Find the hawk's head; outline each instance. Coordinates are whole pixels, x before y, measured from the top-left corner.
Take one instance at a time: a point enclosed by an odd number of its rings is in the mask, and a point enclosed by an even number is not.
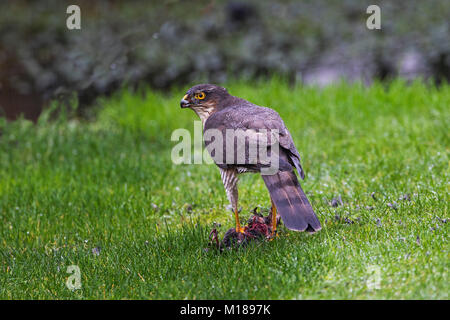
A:
[[[216,111],[221,108],[228,99],[231,98],[226,89],[222,87],[210,84],[199,84],[189,89],[185,95],[180,102],[181,108],[190,108],[195,111],[202,121],[204,123],[209,116]]]

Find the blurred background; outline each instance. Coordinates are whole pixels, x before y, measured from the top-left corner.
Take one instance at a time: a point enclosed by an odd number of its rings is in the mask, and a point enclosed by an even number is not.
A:
[[[450,0],[372,1],[349,0],[335,1],[316,0],[312,1],[221,1],[217,0],[193,1],[170,0],[164,1],[131,1],[111,0],[107,1],[57,0],[31,1],[0,1],[0,115],[14,120],[21,114],[34,121],[49,101],[77,98],[80,112],[85,115],[98,97],[108,95],[125,85],[133,88],[144,85],[164,90],[174,86],[188,86],[201,82],[222,83],[231,77],[242,79],[257,79],[280,75],[292,83],[323,86],[344,79],[369,84],[376,79],[383,81],[398,77],[409,79],[421,77],[439,83],[450,80]],[[75,3],[81,7],[81,30],[68,30],[66,26],[66,7]],[[371,3],[381,6],[381,30],[367,30],[367,8]]]

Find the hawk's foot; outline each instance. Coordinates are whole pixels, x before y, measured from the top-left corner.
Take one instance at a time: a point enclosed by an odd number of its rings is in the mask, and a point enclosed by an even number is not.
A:
[[[235,229],[236,233],[243,233],[241,234],[245,233],[245,228],[246,227],[242,228],[239,226],[238,225]]]
[[[277,234],[277,230],[274,230],[274,232],[273,230],[268,238],[269,241],[275,240],[274,239],[279,237],[278,232]]]

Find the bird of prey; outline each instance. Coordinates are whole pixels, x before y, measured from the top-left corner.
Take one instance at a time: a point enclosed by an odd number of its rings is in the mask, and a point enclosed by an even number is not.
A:
[[[238,175],[245,172],[260,173],[270,194],[271,201],[272,235],[276,233],[277,216],[278,212],[285,226],[292,230],[314,232],[321,229],[321,225],[300,185],[294,170],[304,179],[304,172],[300,163],[300,156],[294,144],[291,136],[283,121],[277,112],[270,108],[259,106],[241,98],[230,95],[225,88],[210,84],[199,84],[189,89],[180,102],[181,108],[190,108],[198,115],[203,125],[203,136],[206,147],[220,170],[222,180],[235,217],[236,232],[244,233],[244,229],[240,225],[238,213]],[[267,138],[272,131],[277,132],[278,137],[269,142],[266,147],[269,155],[272,151],[274,140],[278,145],[278,152],[270,161],[277,161],[277,171],[267,174],[263,174],[263,170],[272,164],[258,158],[249,161],[247,146],[250,140],[257,140],[262,134]],[[232,149],[226,148],[225,143],[221,150],[225,154],[217,157],[217,150],[211,151],[208,147],[214,140],[206,136],[208,131],[223,133],[222,141],[233,144]],[[241,130],[247,134],[246,147],[242,148],[235,139],[226,141],[226,130]],[[228,157],[226,152],[245,152],[244,161],[237,161],[239,154]]]

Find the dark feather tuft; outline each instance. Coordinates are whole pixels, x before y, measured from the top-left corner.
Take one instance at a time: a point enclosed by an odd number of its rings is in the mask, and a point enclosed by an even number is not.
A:
[[[299,231],[315,232],[321,230],[321,225],[300,185],[294,171],[287,171],[281,172],[281,171],[274,175],[262,175],[264,181],[267,187],[284,224],[289,229]]]

